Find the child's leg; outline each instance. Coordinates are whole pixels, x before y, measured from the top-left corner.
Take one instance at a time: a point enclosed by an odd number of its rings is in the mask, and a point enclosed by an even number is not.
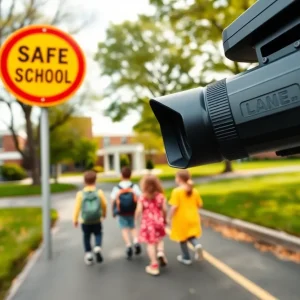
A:
[[[156,253],[156,245],[154,244],[147,244],[147,250],[150,261],[151,266],[157,266],[158,264]]]
[[[200,245],[200,241],[194,237],[192,237],[188,239],[188,243],[189,242],[195,247],[198,245]]]
[[[145,269],[148,274],[156,276],[157,275],[160,273],[157,259],[156,254],[156,244],[147,244],[147,250],[150,261],[150,265],[147,266],[146,269]]]
[[[83,241],[84,247],[85,252],[91,252],[92,248],[91,247],[91,234],[90,225],[82,224],[83,237]]]
[[[102,239],[103,235],[102,230],[102,225],[100,222],[99,224],[95,224],[94,229],[95,241],[95,245],[96,247],[100,247],[101,249],[102,245]]]
[[[130,231],[131,231],[131,235],[133,240],[133,243],[136,244],[138,243],[138,234],[136,228],[132,227]]]
[[[160,252],[164,253],[164,242],[162,239],[157,245],[157,252],[159,253]]]
[[[126,253],[127,259],[131,259],[133,254],[133,251],[131,246],[130,235],[130,229],[128,228],[122,228],[122,236],[126,246]]]
[[[126,247],[131,247],[131,243],[130,239],[129,228],[122,228],[122,236],[125,243]]]
[[[134,243],[135,253],[137,255],[141,254],[142,250],[142,249],[138,241],[138,233],[135,227],[135,223],[133,215],[132,217],[130,217],[132,216],[128,217],[128,226],[130,227],[130,231],[133,242]]]
[[[162,239],[157,245],[157,256],[159,263],[161,267],[165,267],[166,266],[168,262],[167,263],[167,259],[164,252],[164,243]]]
[[[188,246],[186,241],[182,242],[180,242],[180,245],[182,253],[182,259],[188,261],[190,261],[191,260],[189,251]]]
[[[202,245],[201,245],[199,240],[194,237],[190,238],[187,240],[194,246],[195,254],[195,259],[198,260],[202,260],[203,258],[203,252]]]
[[[95,237],[95,243],[94,252],[96,256],[97,262],[100,263],[103,261],[103,257],[101,252],[102,240],[102,224],[100,223],[99,223],[92,225],[93,227],[93,233]]]
[[[93,256],[91,252],[92,248],[91,247],[91,240],[90,242],[91,236],[91,230],[90,225],[82,224],[83,238],[83,242],[84,246],[85,254],[84,260],[87,265],[91,265],[93,262]]]

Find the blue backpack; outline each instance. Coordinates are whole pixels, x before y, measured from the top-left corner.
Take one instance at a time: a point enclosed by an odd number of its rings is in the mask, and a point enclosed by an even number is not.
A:
[[[114,208],[114,215],[134,215],[136,209],[137,203],[138,198],[133,189],[134,185],[133,182],[129,188],[123,188],[119,185],[118,184],[119,192],[115,201]]]

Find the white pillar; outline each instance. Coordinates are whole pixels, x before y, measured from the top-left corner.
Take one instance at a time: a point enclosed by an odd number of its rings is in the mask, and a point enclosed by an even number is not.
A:
[[[134,162],[134,169],[139,172],[143,170],[143,166],[142,153],[138,151],[137,151],[133,154]]]
[[[118,174],[120,174],[120,156],[118,152],[115,152],[114,155],[114,171]]]
[[[104,171],[105,173],[110,171],[109,160],[109,156],[108,154],[104,154]]]

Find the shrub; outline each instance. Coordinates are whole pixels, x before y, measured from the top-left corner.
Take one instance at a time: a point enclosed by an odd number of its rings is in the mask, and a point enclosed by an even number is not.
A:
[[[22,179],[26,178],[26,172],[22,167],[17,164],[10,163],[12,164],[6,164],[2,166],[2,175],[5,180],[10,181],[22,180]]]
[[[154,164],[152,160],[150,159],[148,159],[146,163],[146,169],[149,170],[153,170],[154,168]]]
[[[91,169],[95,172],[98,173],[102,173],[104,170],[102,166],[95,166]]]
[[[128,155],[121,155],[120,160],[120,164],[121,168],[125,167],[126,166],[130,166],[130,161]]]

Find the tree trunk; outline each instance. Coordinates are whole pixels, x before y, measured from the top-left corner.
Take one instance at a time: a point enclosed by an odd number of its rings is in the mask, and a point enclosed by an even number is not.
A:
[[[54,181],[57,185],[58,181],[58,164],[54,164],[53,168],[54,168],[53,176],[54,180]]]
[[[37,154],[34,136],[33,128],[31,120],[31,117],[32,107],[23,105],[22,106],[24,112],[26,124],[27,141],[28,153],[29,165],[31,173],[32,180],[32,184],[35,185],[39,185],[40,183],[40,176],[39,172]]]
[[[229,173],[233,171],[232,165],[231,161],[227,160],[225,160],[224,164],[225,162],[225,167],[223,171],[223,173]]]

